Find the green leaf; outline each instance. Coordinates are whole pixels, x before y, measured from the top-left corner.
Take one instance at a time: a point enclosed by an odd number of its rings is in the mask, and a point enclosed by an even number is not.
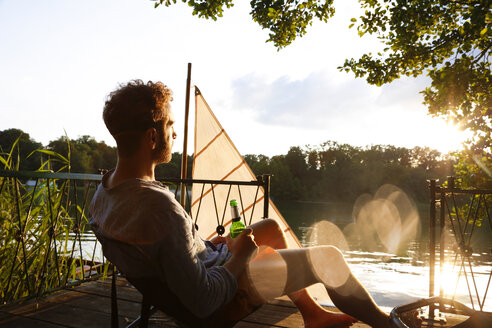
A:
[[[58,158],[62,160],[63,162],[68,163],[68,159],[63,156],[60,154],[53,151],[42,149],[38,150],[35,150],[35,152],[38,152],[53,156]]]
[[[0,157],[0,161],[3,165],[4,163],[4,169],[8,170],[10,167],[7,161],[1,156]]]

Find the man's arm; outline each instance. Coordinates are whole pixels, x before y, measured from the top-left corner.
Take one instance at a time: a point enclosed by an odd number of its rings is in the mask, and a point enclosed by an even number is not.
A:
[[[163,272],[164,278],[171,291],[178,297],[184,306],[196,316],[200,318],[205,318],[232,299],[237,290],[237,279],[227,268],[220,266],[206,267],[196,254],[199,237],[195,235],[191,220],[183,209],[174,199],[171,193],[168,202],[159,201],[160,209],[151,211],[165,226],[165,235],[159,243],[158,249],[159,265]],[[163,204],[168,207],[163,209]]]

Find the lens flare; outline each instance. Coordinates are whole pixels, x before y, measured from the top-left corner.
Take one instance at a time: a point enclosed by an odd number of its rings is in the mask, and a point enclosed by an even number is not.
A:
[[[266,301],[271,300],[284,294],[284,290],[287,282],[288,271],[286,262],[280,254],[272,248],[263,246],[261,246],[256,257],[248,263],[248,273],[249,279],[260,296]]]
[[[420,219],[415,205],[407,195],[400,188],[388,184],[381,186],[372,198],[365,194],[360,197],[355,203],[353,212],[355,219],[355,227],[350,227],[350,233],[357,233],[363,247],[371,251],[383,250],[392,253],[396,253],[407,248],[408,244],[420,233]]]
[[[308,248],[308,256],[314,272],[317,276],[319,281],[321,281],[326,286],[330,288],[337,288],[345,284],[350,275],[350,271],[340,250],[335,247],[334,246],[323,246]],[[347,291],[349,294],[351,291]]]
[[[340,228],[333,223],[325,220],[317,222],[313,225],[311,230],[307,233],[307,239],[311,245],[332,245],[338,248],[343,251],[348,251],[349,247],[343,232],[340,229]]]

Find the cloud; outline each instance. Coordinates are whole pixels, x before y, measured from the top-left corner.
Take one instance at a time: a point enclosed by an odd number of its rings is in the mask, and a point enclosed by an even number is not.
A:
[[[377,105],[385,107],[392,106],[397,106],[409,110],[414,110],[417,108],[422,108],[423,96],[419,93],[430,85],[430,79],[427,77],[421,76],[417,78],[409,77],[403,77],[391,83],[381,87],[382,91],[377,100]]]
[[[246,110],[254,112],[258,121],[270,125],[288,126],[321,129],[335,124],[339,121],[357,117],[358,113],[365,111],[368,100],[374,100],[379,92],[376,88],[369,86],[362,80],[354,80],[339,82],[337,77],[324,72],[311,74],[302,80],[293,80],[285,76],[280,77],[272,82],[268,82],[261,76],[250,74],[232,81],[233,97],[233,108],[240,110]]]

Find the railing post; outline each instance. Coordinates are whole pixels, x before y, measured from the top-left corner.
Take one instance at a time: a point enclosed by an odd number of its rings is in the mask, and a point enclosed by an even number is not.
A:
[[[436,180],[430,180],[429,189],[430,187],[430,206],[429,229],[429,265],[430,269],[429,274],[430,274],[429,281],[429,297],[433,297],[435,288],[434,286],[435,274],[435,232],[436,210]]]
[[[440,236],[439,242],[440,266],[440,277],[439,282],[440,288],[440,292],[439,296],[442,297],[444,296],[444,286],[442,280],[443,275],[444,271],[445,253],[445,214],[446,200],[446,196],[445,192],[443,188],[441,188],[440,199],[440,232],[439,230]]]
[[[436,181],[437,180],[433,179],[429,181],[430,200],[429,231],[429,297],[433,297],[435,288],[434,283],[435,285],[435,231],[436,209]],[[429,304],[429,317],[430,319],[434,318],[434,311],[435,307],[434,304]]]
[[[263,217],[266,218],[270,217],[269,216],[269,202],[270,184],[271,176],[267,174],[264,174],[262,177],[263,184],[264,190],[264,213]]]

